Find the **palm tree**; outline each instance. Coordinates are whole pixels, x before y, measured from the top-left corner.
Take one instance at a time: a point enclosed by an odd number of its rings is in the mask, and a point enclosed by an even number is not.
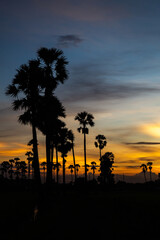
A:
[[[140,167],[140,169],[141,167],[144,175],[145,183],[146,181],[146,175],[145,174],[147,170],[147,165],[146,164],[142,164]]]
[[[76,115],[75,120],[78,120],[80,125],[80,126],[77,130],[83,134],[84,136],[84,155],[85,171],[85,184],[87,181],[87,170],[86,163],[87,165],[86,158],[86,134],[90,133],[89,132],[88,127],[87,129],[87,125],[91,126],[92,128],[94,125],[93,119],[94,119],[93,115],[88,113],[85,111],[83,112],[81,112]]]
[[[57,133],[60,127],[66,125],[59,119],[57,118],[61,117],[65,118],[65,110],[63,106],[56,96],[51,96],[47,98],[45,97],[41,97],[40,101],[41,105],[40,103],[38,114],[40,121],[37,122],[38,129],[46,136],[46,150],[47,170],[47,175],[46,182],[49,184],[51,182],[52,176],[52,171],[53,153],[53,149],[54,145],[57,140],[56,139]]]
[[[7,179],[7,173],[10,167],[10,163],[7,161],[3,161],[1,164],[2,168],[5,173]]]
[[[107,152],[101,157],[100,162],[100,175],[99,179],[102,184],[110,184],[114,183],[114,175],[112,174],[114,161],[114,154],[111,152]]]
[[[95,139],[96,139],[95,143],[95,147],[98,148],[99,148],[100,154],[100,160],[101,158],[101,150],[105,147],[107,143],[106,138],[104,135],[97,135]]]
[[[46,162],[43,162],[39,165],[41,165],[43,169],[43,173],[44,183],[45,181],[45,175],[46,167],[47,163]]]
[[[71,149],[71,147],[72,147],[70,142],[68,138],[68,129],[66,128],[62,128],[60,131],[59,135],[60,139],[60,143],[58,147],[58,151],[61,152],[61,156],[63,160],[63,184],[65,184],[65,165],[66,161],[65,156],[66,158],[68,153]]]
[[[28,171],[26,171],[27,167],[27,165],[25,161],[21,161],[20,163],[20,167],[19,167],[21,171],[21,175],[22,179],[25,179],[26,175],[25,177],[25,173]]]
[[[74,147],[74,135],[72,131],[70,130],[69,129],[68,136],[69,140],[71,141],[71,145],[73,158],[73,164],[74,170],[75,180],[76,182],[76,171],[75,164],[76,166],[75,162],[75,158]]]
[[[92,161],[91,163],[92,167],[91,168],[93,171],[93,179],[94,181],[94,177],[96,166],[96,162]]]
[[[72,177],[74,166],[73,165],[69,165],[68,169],[69,167],[71,174],[71,182],[73,182],[73,175]]]
[[[11,180],[13,177],[13,167],[14,159],[11,159],[9,160],[10,164],[10,171],[9,172]]]
[[[51,104],[51,100],[54,92],[59,82],[62,83],[68,78],[68,74],[66,68],[66,66],[68,63],[66,59],[63,55],[63,51],[53,48],[49,49],[45,48],[40,48],[37,52],[42,65],[44,70],[44,80],[42,86],[45,92],[44,96],[47,103],[46,106],[48,106],[49,111],[46,111],[46,115],[45,113],[46,119],[45,123],[46,125],[46,148],[47,168],[47,180],[48,184],[50,182],[52,177],[51,170],[51,150],[50,152],[51,140],[52,134],[50,128],[52,126],[56,129],[52,120],[50,113],[52,110],[52,108],[50,108]],[[55,112],[55,108],[53,112],[54,113]],[[55,106],[54,104],[53,107]]]
[[[55,165],[57,172],[57,185],[59,182],[59,172],[61,165],[59,162],[56,162]],[[58,151],[57,152],[58,154]]]
[[[55,173],[56,167],[56,163],[53,163],[52,161],[52,165],[53,175],[53,179],[55,183]]]
[[[76,173],[76,177],[78,177],[78,174],[80,166],[79,164],[75,164]]]
[[[34,155],[32,151],[28,151],[24,154],[27,156],[28,166],[28,179],[30,179],[30,174],[31,164],[29,163],[33,162],[33,155]]]
[[[34,163],[34,174],[35,180],[38,185],[41,183],[40,177],[39,162],[38,151],[37,142],[36,121],[37,105],[39,98],[40,90],[41,90],[40,86],[43,74],[42,75],[42,70],[40,67],[40,61],[38,60],[31,60],[28,64],[22,65],[20,67],[17,71],[17,73],[14,78],[11,85],[8,86],[6,93],[6,95],[9,95],[15,99],[12,104],[15,111],[24,109],[25,111],[19,118],[19,122],[23,124],[31,124],[32,128],[33,141]]]
[[[152,181],[152,179],[151,172],[153,163],[152,162],[148,162],[147,165],[150,171],[150,181]]]

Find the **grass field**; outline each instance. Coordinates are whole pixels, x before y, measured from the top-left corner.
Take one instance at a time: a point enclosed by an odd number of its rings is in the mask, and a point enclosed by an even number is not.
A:
[[[159,239],[160,219],[160,190],[156,189],[140,187],[141,188],[123,188],[105,189],[93,188],[79,189],[67,187],[65,191],[52,189],[51,192],[43,191],[43,196],[41,200],[37,194],[30,190],[6,190],[1,192],[0,203],[0,216],[1,214],[0,223],[1,228],[0,235],[0,239],[70,239],[141,239],[146,238],[155,239]],[[33,220],[33,210],[37,202],[39,211],[36,221]]]

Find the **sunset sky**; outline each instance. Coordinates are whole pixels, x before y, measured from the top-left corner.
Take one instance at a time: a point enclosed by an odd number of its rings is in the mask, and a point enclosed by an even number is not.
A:
[[[140,165],[149,161],[153,161],[153,171],[156,173],[160,172],[160,13],[160,0],[154,0],[53,0],[0,0],[0,27],[1,31],[0,44],[1,51],[0,58],[0,162],[16,157],[25,160],[25,153],[29,148],[26,143],[32,138],[30,126],[21,126],[17,121],[17,117],[20,113],[12,111],[11,106],[12,99],[5,95],[5,89],[12,80],[19,66],[26,63],[30,59],[36,58],[36,52],[41,47],[62,49],[68,61],[69,79],[56,89],[56,94],[62,102],[66,109],[66,119],[67,127],[73,130],[75,137],[75,150],[77,162],[83,165],[83,135],[77,132],[78,123],[73,119],[77,113],[85,110],[94,115],[95,119],[95,126],[89,129],[89,134],[87,138],[87,164],[94,160],[99,164],[99,157],[98,150],[94,146],[95,135],[102,134],[106,136],[108,143],[103,152],[112,151],[115,156],[114,173],[134,174],[140,172]],[[45,161],[45,138],[38,132],[40,161]],[[67,159],[67,165],[72,163],[71,153]]]

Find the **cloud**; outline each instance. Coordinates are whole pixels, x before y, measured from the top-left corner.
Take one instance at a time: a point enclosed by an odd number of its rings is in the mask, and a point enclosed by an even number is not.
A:
[[[155,145],[160,144],[160,142],[137,142],[133,143],[124,143],[127,145]]]
[[[157,148],[155,149],[154,147],[144,146],[139,145],[135,145],[129,144],[131,145],[127,145],[129,149],[134,150],[140,152],[150,153],[150,152],[154,153],[152,152],[157,152]]]
[[[58,37],[58,46],[67,48],[68,47],[75,46],[75,47],[79,45],[77,44],[79,44],[84,40],[78,35],[70,34],[68,35],[62,35]]]
[[[141,161],[145,161],[150,162],[159,160],[159,157],[141,157],[137,160]]]
[[[72,66],[70,73],[70,80],[63,87],[63,91],[61,86],[59,93],[64,101],[69,104],[79,102],[93,101],[100,102],[98,101],[112,100],[114,99],[119,100],[127,98],[132,98],[147,94],[157,93],[160,91],[160,87],[155,84],[139,82],[132,79],[133,74],[132,69],[128,68],[129,69],[121,69],[121,72],[119,66],[118,70],[114,64],[114,60],[109,59],[107,60],[89,59],[91,60],[87,62],[76,66]],[[130,76],[127,81],[126,80],[126,76]],[[136,76],[136,70],[135,73]]]

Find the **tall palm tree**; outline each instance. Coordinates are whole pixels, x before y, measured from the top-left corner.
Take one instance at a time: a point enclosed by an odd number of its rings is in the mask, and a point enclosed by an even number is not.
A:
[[[139,167],[142,168],[143,173],[144,175],[144,179],[146,183],[146,177],[147,165],[145,164],[143,164]]]
[[[107,143],[106,138],[104,135],[99,135],[101,134],[97,135],[95,139],[96,139],[95,143],[95,147],[98,148],[99,148],[100,154],[100,160],[101,158],[101,153],[102,149],[106,146]]]
[[[152,167],[153,163],[152,162],[148,162],[147,165],[150,171],[150,181],[152,181],[151,170],[152,172]]]
[[[92,161],[91,164],[92,165],[91,168],[93,171],[93,181],[94,179],[95,172],[96,166],[96,162]]]
[[[94,124],[93,119],[94,119],[93,115],[88,113],[85,111],[83,112],[81,112],[76,115],[75,120],[78,120],[80,125],[80,126],[77,130],[83,134],[84,136],[84,155],[85,171],[85,184],[87,181],[87,170],[86,163],[87,165],[86,158],[86,134],[90,133],[89,132],[88,128],[87,127],[88,125],[92,127],[94,126]]]
[[[52,121],[52,126],[56,129],[52,120],[51,121],[51,117],[50,112],[53,110],[49,110],[51,105],[50,103],[54,92],[56,88],[59,83],[64,83],[64,82],[68,77],[68,73],[66,69],[66,66],[68,63],[61,50],[54,48],[49,49],[45,48],[40,48],[37,52],[40,61],[44,70],[44,80],[42,86],[43,90],[44,88],[44,93],[45,101],[48,102],[48,110],[45,115],[46,117],[45,121],[46,125],[46,148],[47,168],[47,180],[48,184],[50,182],[52,177],[51,170],[51,156],[52,154],[50,146],[51,146],[51,142],[52,134],[50,128],[51,124],[50,124]]]
[[[53,152],[53,147],[56,145],[58,132],[61,127],[66,125],[58,118],[61,117],[65,118],[65,110],[63,106],[56,96],[51,96],[47,98],[43,97],[42,96],[40,101],[41,103],[38,112],[40,121],[37,123],[38,128],[46,137],[46,150],[47,170],[47,175],[46,182],[49,184],[51,182],[52,176],[52,172]]]
[[[76,182],[76,171],[75,164],[76,166],[75,159],[74,146],[74,138],[75,138],[73,133],[70,129],[68,132],[68,137],[71,142],[72,153],[73,157],[73,164],[74,170],[75,180]]]
[[[17,111],[18,110],[25,110],[25,111],[19,118],[19,122],[23,124],[27,124],[30,123],[32,127],[33,142],[34,162],[34,174],[35,180],[38,185],[41,183],[39,165],[38,149],[37,144],[36,120],[37,104],[37,103],[39,99],[39,95],[41,90],[41,86],[40,88],[43,72],[40,66],[40,61],[38,60],[32,60],[27,64],[21,65],[16,74],[12,82],[13,83],[9,85],[7,89],[6,94],[9,95],[15,99],[12,104],[13,106],[13,110]]]

